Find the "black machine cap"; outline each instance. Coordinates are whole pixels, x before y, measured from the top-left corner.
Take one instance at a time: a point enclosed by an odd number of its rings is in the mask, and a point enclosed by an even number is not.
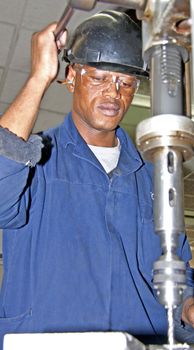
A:
[[[70,38],[64,51],[63,59],[69,63],[75,63],[84,64],[95,67],[99,69],[121,72],[126,74],[130,74],[146,76],[148,75],[145,69],[142,57],[142,51],[141,28],[124,12],[109,10],[105,10],[90,17],[80,24],[75,30],[73,34]]]

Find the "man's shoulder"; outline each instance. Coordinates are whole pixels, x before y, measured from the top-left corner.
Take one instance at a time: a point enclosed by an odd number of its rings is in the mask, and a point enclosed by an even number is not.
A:
[[[42,134],[40,135],[44,138],[45,137],[51,136],[49,137],[54,137],[58,135],[61,128],[63,127],[64,123],[63,121],[61,124],[60,122],[60,124],[48,129],[42,131],[37,134]]]
[[[42,138],[44,146],[50,144],[52,144],[54,146],[58,141],[59,140],[61,131],[65,128],[65,118],[61,123],[57,125],[44,130],[40,131],[35,134],[39,135]]]
[[[41,137],[42,141],[42,145],[43,145],[42,149],[42,153],[41,160],[39,163],[40,166],[50,163],[47,161],[51,160],[52,157],[50,156],[53,154],[53,150],[59,149],[58,148],[60,137],[61,129],[65,128],[64,127],[64,122],[62,122],[62,123],[58,125],[53,127],[36,133],[37,135]]]

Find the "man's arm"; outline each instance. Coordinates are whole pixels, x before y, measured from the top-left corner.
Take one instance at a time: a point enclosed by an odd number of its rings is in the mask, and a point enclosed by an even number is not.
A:
[[[30,75],[23,88],[10,106],[0,119],[0,125],[3,127],[8,129],[15,134],[25,140],[28,140],[36,121],[41,101],[44,94],[58,73],[58,56],[57,51],[65,45],[66,37],[66,31],[57,42],[55,42],[54,31],[56,27],[56,24],[51,24],[40,32],[33,34],[32,38],[31,69]]]
[[[28,207],[29,195],[27,185],[27,181],[31,173],[30,168],[34,166],[40,159],[41,155],[42,141],[37,135],[33,135],[29,138],[36,120],[39,108],[43,95],[57,75],[58,67],[58,59],[57,50],[61,48],[64,44],[66,39],[66,34],[65,32],[56,44],[53,32],[57,24],[51,24],[39,33],[35,33],[32,38],[32,59],[30,75],[21,91],[7,110],[0,118],[0,194],[0,226],[3,228],[17,228],[26,223],[26,208]]]

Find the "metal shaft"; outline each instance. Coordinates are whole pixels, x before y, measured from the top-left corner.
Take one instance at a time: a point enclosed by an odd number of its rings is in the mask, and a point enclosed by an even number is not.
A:
[[[181,152],[171,148],[164,147],[154,153],[154,166],[155,164],[154,179],[155,205],[154,209],[155,223],[155,228],[157,232],[161,234],[166,232],[167,238],[165,244],[168,249],[168,240],[170,239],[170,235],[177,234],[184,231],[184,216],[183,193],[183,183],[182,160],[182,156]],[[174,242],[174,238],[171,237],[170,246],[176,246],[177,242]]]
[[[154,284],[160,303],[167,309],[168,321],[168,339],[169,347],[172,349],[175,343],[174,338],[173,311],[182,301],[182,297],[183,291],[186,286],[186,272],[185,263],[178,258],[177,253],[179,234],[184,231],[183,181],[182,164],[186,155],[191,156],[193,152],[192,147],[194,142],[193,135],[194,129],[192,121],[188,118],[183,116],[184,108],[184,94],[183,73],[182,68],[183,64],[184,48],[183,51],[175,45],[160,44],[150,49],[151,73],[152,86],[151,90],[152,98],[152,109],[153,117],[143,121],[137,128],[137,145],[146,158],[153,161],[154,165],[154,208],[155,230],[161,239],[162,255],[154,264]],[[167,110],[171,113],[167,115]]]
[[[171,304],[172,305],[168,305],[167,314],[169,328],[168,326],[168,336],[169,350],[172,350],[174,346],[175,341],[174,338],[174,333],[173,316],[173,305]]]
[[[141,10],[145,7],[145,5],[147,2],[147,0],[109,0],[111,1],[107,0],[101,0],[98,2],[107,3],[113,4],[125,7],[132,9],[136,9]]]
[[[154,116],[162,114],[170,114],[183,115],[184,104],[183,103],[183,90],[182,67],[182,59],[180,49],[174,45],[162,45],[160,46],[156,46],[153,50],[151,61],[151,92],[152,98],[151,103],[152,115]]]

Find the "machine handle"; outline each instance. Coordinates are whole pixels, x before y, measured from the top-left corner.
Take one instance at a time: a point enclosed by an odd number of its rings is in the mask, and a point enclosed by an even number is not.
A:
[[[57,41],[65,30],[67,25],[67,24],[72,16],[74,11],[73,6],[72,8],[71,3],[70,0],[64,11],[60,19],[54,32],[55,38],[56,42]]]
[[[57,41],[65,30],[67,25],[67,24],[72,16],[74,11],[74,9],[84,10],[88,11],[92,10],[95,6],[96,2],[96,0],[69,0],[67,5],[60,19],[54,32],[55,38],[56,42]]]

